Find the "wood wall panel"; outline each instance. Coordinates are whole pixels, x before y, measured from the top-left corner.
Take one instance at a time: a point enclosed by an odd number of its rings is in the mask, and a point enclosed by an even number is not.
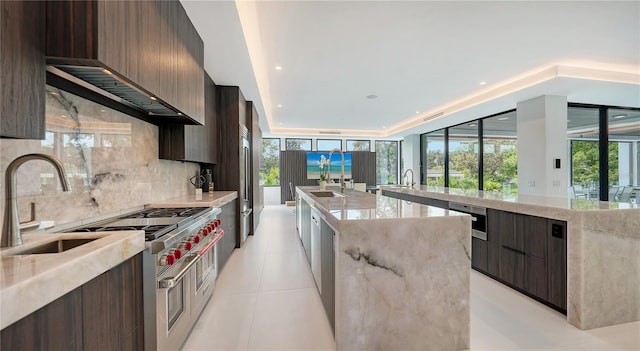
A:
[[[45,37],[45,3],[33,1],[0,1],[0,136],[15,138],[44,139],[45,131],[45,57],[44,53]]]
[[[289,183],[292,183],[294,190],[296,186],[311,186],[318,185],[318,181],[314,179],[306,179],[306,159],[307,151],[292,150],[280,151],[280,167],[281,203],[293,200],[289,190]],[[376,156],[375,152],[362,152],[350,151],[352,154],[352,174],[355,183],[367,183],[367,185],[375,185],[376,171]]]

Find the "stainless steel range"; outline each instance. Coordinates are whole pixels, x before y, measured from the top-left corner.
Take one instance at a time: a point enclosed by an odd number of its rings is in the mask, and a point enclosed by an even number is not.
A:
[[[213,292],[217,271],[216,261],[217,242],[225,233],[220,227],[221,221],[216,216],[222,211],[217,208],[152,208],[113,219],[99,222],[75,231],[145,230],[146,247],[143,253],[143,278],[145,341],[145,350],[179,350]]]

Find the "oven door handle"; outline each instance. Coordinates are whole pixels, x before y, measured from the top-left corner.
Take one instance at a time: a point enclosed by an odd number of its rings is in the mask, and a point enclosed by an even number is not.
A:
[[[208,251],[210,251],[213,246],[217,243],[224,234],[224,232],[223,230],[219,230],[219,234],[206,246],[202,249],[198,251],[197,252],[198,255],[201,256],[205,255]]]
[[[170,288],[174,287],[183,276],[201,259],[201,255],[193,255],[193,258],[178,274],[173,277],[164,278],[158,282],[158,287],[162,289],[163,288]]]

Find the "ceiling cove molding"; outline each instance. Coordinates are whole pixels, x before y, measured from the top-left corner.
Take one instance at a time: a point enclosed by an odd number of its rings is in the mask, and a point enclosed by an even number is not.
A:
[[[636,72],[613,71],[596,68],[564,65],[552,65],[540,69],[529,71],[498,83],[494,84],[476,92],[412,117],[402,122],[383,130],[341,130],[339,135],[348,136],[375,137],[390,137],[405,131],[467,109],[539,84],[557,78],[571,78],[629,84],[640,85],[640,73]],[[292,135],[320,135],[335,134],[336,130],[327,130],[291,128],[271,128],[273,134]]]

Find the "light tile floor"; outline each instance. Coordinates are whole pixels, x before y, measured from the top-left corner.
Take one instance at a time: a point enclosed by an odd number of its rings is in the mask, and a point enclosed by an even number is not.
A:
[[[273,205],[264,208],[256,235],[249,238],[245,246],[235,251],[217,279],[215,292],[185,344],[182,350],[335,350],[335,345],[331,331],[295,228],[295,213],[293,207]],[[568,324],[565,316],[510,289],[472,270],[471,279],[471,350],[640,350],[640,322],[582,331]]]

